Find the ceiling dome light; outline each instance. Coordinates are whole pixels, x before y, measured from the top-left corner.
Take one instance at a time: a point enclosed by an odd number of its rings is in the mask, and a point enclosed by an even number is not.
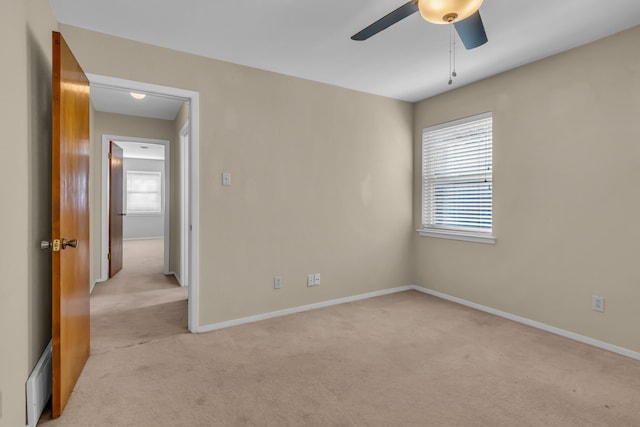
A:
[[[130,92],[131,97],[132,97],[137,100],[141,100],[145,98],[146,96],[146,94],[143,94],[134,92]]]
[[[474,14],[478,10],[482,4],[484,0],[418,0],[419,11],[424,19],[432,23],[441,24],[456,22],[463,20]]]

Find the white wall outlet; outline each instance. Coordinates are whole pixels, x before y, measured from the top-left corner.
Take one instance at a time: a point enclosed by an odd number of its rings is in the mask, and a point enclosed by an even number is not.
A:
[[[314,281],[314,276],[315,275],[311,274],[307,276],[307,286],[310,287],[314,286],[315,280]]]
[[[600,312],[604,312],[604,297],[602,296],[592,295],[592,310]]]
[[[223,172],[222,175],[222,185],[225,186],[231,186],[231,173],[227,172]]]
[[[321,276],[320,273],[316,273],[314,276],[314,285],[316,286],[320,285],[321,280]]]
[[[274,279],[274,289],[280,289],[281,287],[282,281],[282,277],[280,276],[275,276]]]

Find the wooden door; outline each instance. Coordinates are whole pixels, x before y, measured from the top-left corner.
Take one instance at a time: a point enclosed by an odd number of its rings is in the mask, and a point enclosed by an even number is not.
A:
[[[109,199],[109,277],[111,278],[122,269],[122,265],[123,251],[122,247],[123,231],[123,217],[125,214],[123,208],[123,149],[112,141],[110,141],[109,162],[110,166],[109,173],[110,182]]]
[[[89,81],[59,32],[53,32],[53,62],[52,183],[52,308],[53,372],[52,409],[53,417],[60,417],[90,354],[90,312],[89,297],[90,279],[89,275],[90,263],[88,186],[89,182]]]

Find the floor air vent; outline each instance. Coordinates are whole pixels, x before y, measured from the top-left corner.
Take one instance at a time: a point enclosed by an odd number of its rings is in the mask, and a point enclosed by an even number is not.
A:
[[[32,372],[26,383],[27,399],[27,417],[28,427],[34,427],[36,426],[44,408],[47,403],[52,392],[52,342],[50,341]]]

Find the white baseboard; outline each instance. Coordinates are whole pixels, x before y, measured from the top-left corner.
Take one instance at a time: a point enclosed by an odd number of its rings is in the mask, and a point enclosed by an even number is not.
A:
[[[173,275],[178,283],[181,287],[186,287],[182,282],[181,278],[180,277],[177,273],[173,271],[170,271],[166,274],[169,275]]]
[[[419,286],[413,285],[408,288],[430,295],[498,316],[545,331],[602,349],[638,360],[640,360],[640,353],[635,351],[618,346],[565,330],[536,321],[512,314],[446,294]]]
[[[347,297],[301,306],[281,310],[232,320],[206,325],[198,327],[194,332],[198,333],[214,331],[220,329],[259,321],[288,315],[337,305],[376,297],[411,290],[415,288],[412,286],[404,286]]]
[[[95,289],[96,285],[99,283],[103,283],[109,280],[109,278],[104,279],[102,278],[97,278],[90,286],[90,294],[92,294]]]
[[[489,307],[416,285],[409,285],[347,297],[301,306],[216,323],[198,327],[194,332],[201,333],[254,322],[322,308],[395,293],[413,290],[472,308],[548,332],[634,359],[640,360],[640,352],[638,352],[555,327],[536,321]]]

